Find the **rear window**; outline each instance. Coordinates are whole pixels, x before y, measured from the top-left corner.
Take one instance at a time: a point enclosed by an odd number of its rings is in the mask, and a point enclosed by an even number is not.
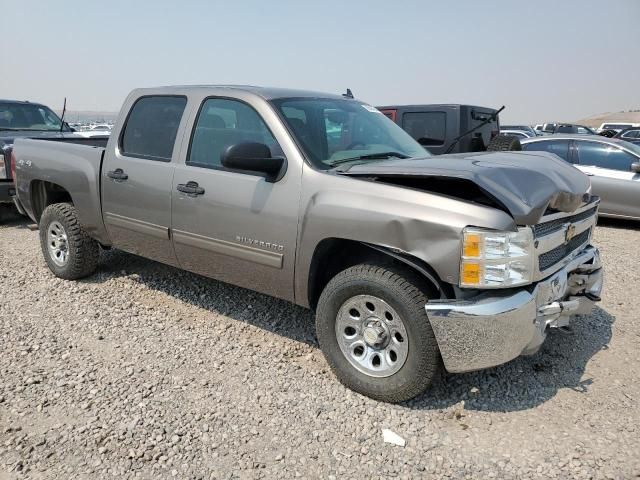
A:
[[[630,124],[604,124],[602,128],[603,130],[612,129],[623,129],[632,127],[632,125]]]
[[[402,118],[402,128],[406,131],[423,146],[437,146],[445,144],[446,134],[446,112],[416,112],[414,113],[405,113]]]
[[[121,141],[121,150],[124,155],[140,158],[170,162],[178,129],[187,101],[185,97],[171,96],[150,96],[143,97],[136,101],[130,112],[125,125]]]

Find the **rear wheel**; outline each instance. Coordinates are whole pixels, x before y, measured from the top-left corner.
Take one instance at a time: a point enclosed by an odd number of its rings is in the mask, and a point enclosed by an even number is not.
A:
[[[99,245],[82,228],[78,220],[75,208],[66,202],[48,206],[42,214],[39,225],[41,247],[48,266],[55,275],[61,278],[71,280],[78,279],[89,275],[95,271],[99,257]]]
[[[319,300],[316,318],[317,335],[322,350],[333,372],[344,385],[353,390],[375,399],[390,402],[398,402],[410,399],[423,392],[432,382],[439,372],[441,361],[438,347],[424,308],[427,299],[426,290],[421,279],[412,273],[395,267],[370,264],[362,264],[350,268],[336,275],[325,288]]]
[[[508,135],[499,135],[492,139],[487,147],[487,151],[521,151],[522,147],[520,141],[516,136]]]

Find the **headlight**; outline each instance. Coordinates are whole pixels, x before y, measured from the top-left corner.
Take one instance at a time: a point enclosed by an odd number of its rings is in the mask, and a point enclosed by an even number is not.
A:
[[[515,232],[494,231],[475,228],[465,228],[463,232],[463,241],[460,271],[460,287],[467,288],[504,288],[531,283],[533,277],[534,255],[532,228],[524,227]]]
[[[8,178],[8,171],[7,166],[5,163],[5,158],[3,154],[0,154],[0,179],[4,179]]]

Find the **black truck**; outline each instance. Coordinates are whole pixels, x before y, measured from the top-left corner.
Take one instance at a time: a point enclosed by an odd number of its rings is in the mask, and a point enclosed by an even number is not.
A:
[[[86,138],[75,134],[73,129],[48,107],[41,104],[27,101],[7,100],[0,100],[0,222],[14,202],[20,213],[24,213],[20,205],[15,199],[15,193],[14,178],[15,164],[12,160],[12,154],[13,144],[16,138],[43,138],[51,140],[63,140],[90,145],[106,141],[98,137]]]
[[[517,150],[521,150],[520,142],[515,136],[499,135],[499,114],[504,107],[498,110],[490,108],[469,105],[453,104],[430,104],[426,105],[394,105],[377,107],[381,112],[409,133],[412,137],[433,154],[463,153],[468,152]]]

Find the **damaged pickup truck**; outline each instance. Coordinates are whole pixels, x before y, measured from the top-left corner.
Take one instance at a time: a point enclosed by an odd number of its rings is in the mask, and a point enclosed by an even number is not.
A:
[[[28,215],[39,224],[42,250],[51,272],[64,279],[77,279],[91,274],[97,267],[100,249],[113,247],[203,275],[280,298],[315,310],[318,344],[339,380],[351,389],[377,399],[396,403],[423,393],[442,367],[454,373],[496,366],[539,349],[549,328],[567,326],[572,314],[586,314],[601,297],[602,271],[598,250],[590,244],[600,199],[590,194],[589,177],[553,155],[542,152],[503,152],[432,156],[397,125],[368,104],[340,96],[293,90],[224,86],[186,86],[134,90],[126,100],[112,135],[103,148],[56,141],[18,139],[15,144],[17,194]]]

